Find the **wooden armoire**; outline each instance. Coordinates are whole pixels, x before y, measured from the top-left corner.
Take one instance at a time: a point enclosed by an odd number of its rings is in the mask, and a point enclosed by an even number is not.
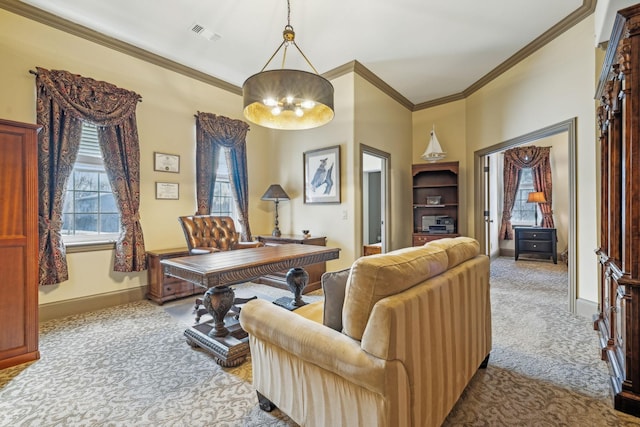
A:
[[[38,343],[38,196],[37,136],[38,126],[4,120],[0,119],[0,369],[34,360],[39,358]]]
[[[596,97],[600,102],[597,112],[600,135],[601,179],[601,201],[599,247],[597,253],[600,266],[600,292],[599,311],[595,318],[594,327],[599,333],[602,359],[608,362],[614,407],[619,410],[640,417],[640,4],[618,12],[607,50]]]

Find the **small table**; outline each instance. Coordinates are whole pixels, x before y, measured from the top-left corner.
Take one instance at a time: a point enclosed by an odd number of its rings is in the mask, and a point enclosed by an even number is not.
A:
[[[338,258],[340,249],[309,245],[288,244],[284,245],[270,246],[167,259],[161,261],[165,274],[185,280],[207,289],[205,296],[206,305],[212,306],[214,310],[209,310],[213,318],[213,325],[209,322],[204,322],[189,328],[184,333],[190,345],[199,346],[211,353],[218,364],[227,367],[241,365],[249,352],[247,334],[241,329],[237,319],[227,314],[233,302],[234,292],[229,285],[247,282],[267,274],[288,269],[327,261]]]
[[[557,264],[557,237],[555,228],[531,227],[514,227],[515,237],[515,260],[517,261],[520,254],[526,253],[542,255],[547,257],[551,257],[554,263]]]

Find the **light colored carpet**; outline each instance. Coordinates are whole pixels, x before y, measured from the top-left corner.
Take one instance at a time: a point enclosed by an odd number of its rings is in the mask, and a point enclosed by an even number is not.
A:
[[[220,368],[207,353],[188,347],[183,338],[185,323],[191,323],[192,297],[160,307],[145,301],[47,322],[41,325],[40,346],[42,357],[39,361],[0,371],[0,426],[295,426],[293,422],[280,412],[265,413],[259,409],[255,393],[251,386],[251,363],[246,363],[236,368]],[[640,420],[613,410],[609,395],[606,363],[599,360],[597,337],[589,321],[567,314],[566,267],[549,263],[501,258],[492,263],[493,350],[488,368],[478,372],[445,422],[445,426],[640,426]],[[285,295],[290,293],[270,288],[235,287],[239,293],[263,292]]]

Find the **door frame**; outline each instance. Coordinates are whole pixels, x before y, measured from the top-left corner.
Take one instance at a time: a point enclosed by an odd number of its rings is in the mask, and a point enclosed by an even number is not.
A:
[[[474,152],[474,171],[475,183],[474,187],[475,213],[474,223],[475,237],[479,242],[481,248],[485,248],[487,244],[487,228],[484,223],[485,195],[488,184],[484,178],[484,156],[495,153],[517,146],[565,132],[568,136],[569,188],[569,214],[568,247],[568,277],[569,281],[568,298],[568,309],[571,313],[576,314],[577,278],[576,259],[577,261],[576,204],[577,191],[576,182],[576,172],[577,118],[573,118],[503,142]]]
[[[361,197],[360,201],[361,209],[361,229],[365,222],[364,217],[365,212],[364,203],[363,179],[364,172],[363,157],[365,154],[376,157],[381,159],[382,163],[381,170],[381,219],[382,223],[381,228],[381,252],[385,254],[388,250],[388,245],[390,241],[391,231],[391,222],[390,195],[389,191],[390,187],[390,169],[391,155],[388,153],[364,144],[359,144],[360,178],[360,187]],[[360,230],[360,238],[359,246],[361,252],[363,249],[364,237],[363,230]]]

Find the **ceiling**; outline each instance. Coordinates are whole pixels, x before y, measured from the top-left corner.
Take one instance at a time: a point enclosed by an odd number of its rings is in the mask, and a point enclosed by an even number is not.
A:
[[[497,75],[594,11],[596,0],[459,0],[455,1],[415,0],[291,0],[290,22],[296,33],[296,42],[319,73],[331,78],[336,70],[355,61],[387,85],[400,101],[412,109],[445,99],[460,98]],[[1,0],[0,7],[11,10],[5,3],[17,3],[24,10],[38,11],[40,21],[47,22],[59,16],[58,28],[68,26],[69,21],[140,49],[154,57],[164,58],[226,83],[226,89],[239,92],[244,80],[261,69],[282,41],[282,31],[287,23],[287,0],[111,0],[107,2],[80,0],[33,0],[13,1]],[[290,47],[286,59],[286,68],[311,70],[299,53]],[[277,56],[266,69],[281,68],[282,56]],[[198,34],[192,30],[195,24],[205,29]]]

